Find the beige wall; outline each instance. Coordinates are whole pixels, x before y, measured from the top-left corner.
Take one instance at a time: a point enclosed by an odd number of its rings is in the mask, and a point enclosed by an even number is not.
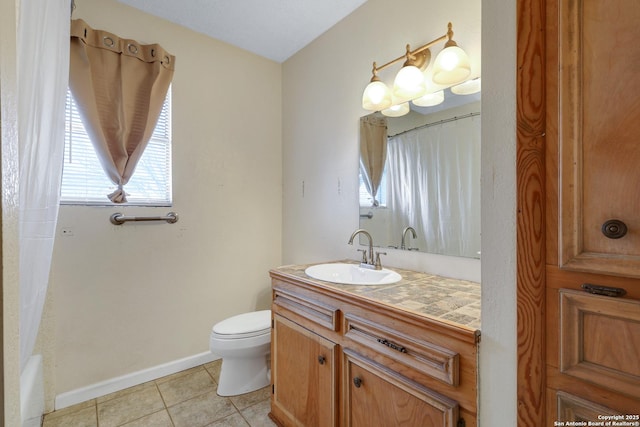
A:
[[[53,353],[46,356],[56,359],[51,380],[55,395],[109,379],[207,351],[210,329],[214,323],[234,314],[269,307],[270,299],[269,269],[281,264],[281,158],[281,65],[151,16],[112,0],[82,0],[72,18],[82,18],[93,27],[147,43],[158,42],[176,57],[176,69],[173,81],[173,208],[98,207],[61,206],[51,276],[48,313],[41,331],[53,330]],[[162,215],[171,210],[178,212],[179,223],[130,223],[116,227],[108,221],[114,211],[132,215]],[[71,229],[74,235],[62,237],[61,228]]]
[[[371,62],[384,63],[402,54],[406,43],[416,46],[435,38],[445,31],[447,21],[453,21],[456,42],[473,56],[476,73],[479,69],[481,31],[483,36],[482,157],[482,273],[478,261],[393,250],[382,260],[384,264],[432,272],[454,277],[472,276],[483,283],[483,313],[480,384],[480,418],[483,426],[516,425],[515,234],[515,2],[488,0],[478,0],[453,0],[445,2],[368,0],[364,5],[285,63],[283,69],[283,148],[284,155],[283,262],[294,263],[358,257],[355,248],[346,244],[350,233],[358,227],[357,179],[358,161],[358,118],[366,113],[360,106],[362,92],[370,77]]]

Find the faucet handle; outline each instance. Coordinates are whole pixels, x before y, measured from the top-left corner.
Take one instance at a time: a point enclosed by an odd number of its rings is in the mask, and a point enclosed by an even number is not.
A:
[[[362,263],[367,263],[367,250],[365,249],[357,249],[358,252],[362,252],[363,254],[362,259]]]
[[[375,269],[378,270],[382,269],[381,261],[380,259],[380,255],[387,255],[387,253],[385,252],[376,252]]]

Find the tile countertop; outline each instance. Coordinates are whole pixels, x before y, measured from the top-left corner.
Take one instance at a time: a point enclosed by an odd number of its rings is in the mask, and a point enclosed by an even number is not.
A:
[[[454,323],[473,329],[480,330],[481,323],[480,318],[480,284],[475,282],[444,277],[428,273],[424,273],[387,266],[385,268],[398,272],[403,277],[400,281],[387,285],[361,286],[332,283],[314,279],[305,274],[305,269],[313,264],[304,265],[288,265],[273,269],[282,274],[302,278],[308,281],[320,283],[325,287],[329,287],[371,299],[409,311]],[[351,260],[335,261],[358,264]]]

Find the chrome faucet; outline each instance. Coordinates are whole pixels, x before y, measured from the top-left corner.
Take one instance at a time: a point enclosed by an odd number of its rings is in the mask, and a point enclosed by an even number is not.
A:
[[[403,250],[407,249],[406,246],[406,235],[408,231],[411,231],[412,232],[412,236],[414,239],[418,237],[417,236],[415,229],[412,227],[408,226],[403,230],[401,242],[401,247],[399,247]]]
[[[368,238],[369,242],[369,256],[367,260],[367,253],[365,249],[363,253],[363,258],[361,263],[361,267],[372,268],[377,268],[374,260],[373,245],[373,241],[372,237],[369,232],[363,229],[356,229],[352,234],[348,242],[348,244],[352,245],[355,237],[359,234],[363,234]]]

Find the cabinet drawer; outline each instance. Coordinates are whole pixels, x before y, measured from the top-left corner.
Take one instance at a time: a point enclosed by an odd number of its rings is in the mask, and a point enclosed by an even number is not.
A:
[[[344,328],[346,337],[394,360],[399,362],[408,367],[453,386],[459,386],[459,354],[455,352],[429,342],[408,336],[396,330],[352,314],[344,314],[345,322]]]
[[[280,288],[274,288],[273,304],[283,307],[321,326],[333,331],[337,331],[338,325],[338,308],[336,308],[300,294],[292,293]]]

